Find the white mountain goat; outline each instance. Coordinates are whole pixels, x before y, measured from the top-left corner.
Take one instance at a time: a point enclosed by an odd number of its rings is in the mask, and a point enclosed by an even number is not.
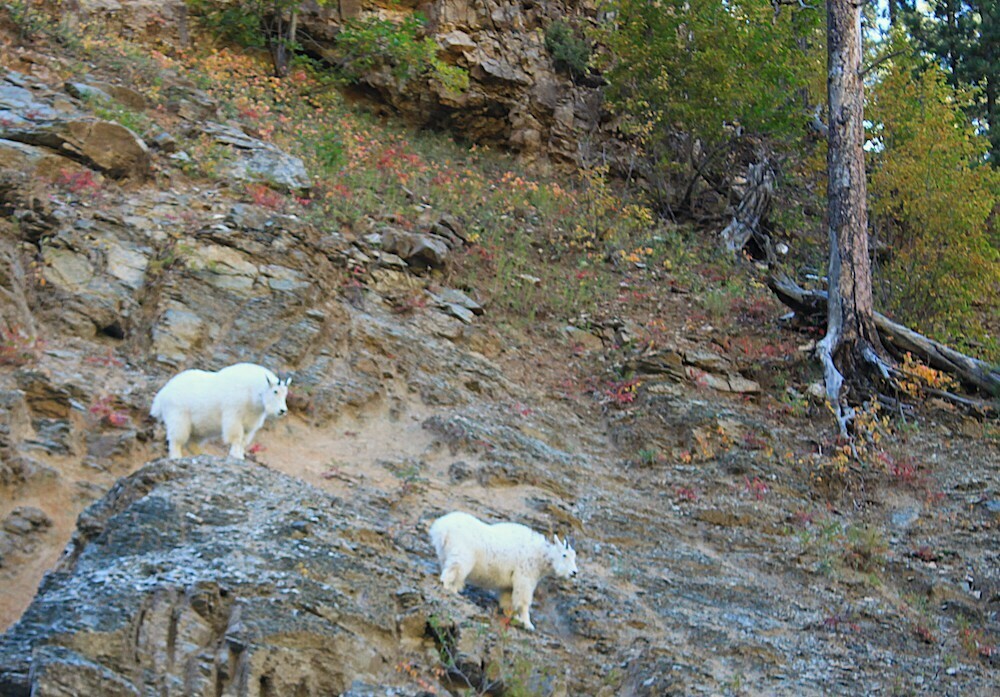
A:
[[[230,446],[229,457],[244,459],[245,451],[268,415],[281,416],[287,412],[286,399],[290,378],[282,381],[271,371],[259,365],[248,363],[239,363],[215,372],[199,370],[185,370],[172,378],[156,393],[150,412],[151,416],[163,421],[166,431],[170,458],[182,457],[182,449],[192,440],[201,441],[221,433],[222,440]],[[193,445],[188,449],[195,454],[201,450]]]
[[[500,606],[508,616],[514,615],[526,629],[534,630],[528,613],[535,589],[541,578],[551,574],[564,579],[577,574],[576,553],[569,543],[554,536],[554,542],[550,542],[541,534],[517,523],[487,524],[464,512],[451,512],[437,519],[430,527],[430,537],[441,567],[441,581],[447,590],[459,594],[467,580],[473,585],[500,591]]]

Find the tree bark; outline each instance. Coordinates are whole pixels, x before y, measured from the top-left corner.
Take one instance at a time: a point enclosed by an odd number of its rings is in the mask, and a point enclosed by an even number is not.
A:
[[[875,328],[868,237],[868,220],[866,204],[866,178],[864,166],[863,87],[861,71],[861,10],[864,3],[859,0],[827,0],[828,66],[828,188],[829,286],[827,334],[817,347],[817,355],[823,365],[828,399],[836,414],[842,435],[846,433],[854,412],[840,400],[845,378],[861,395],[874,393],[875,367],[883,378],[888,376],[887,366],[882,358],[885,354]]]
[[[730,253],[738,254],[751,238],[758,234],[760,222],[766,215],[769,209],[775,185],[775,175],[768,158],[762,160],[749,166],[747,178],[747,189],[731,221],[720,233]],[[770,243],[762,238],[758,240],[764,248]],[[769,258],[769,262],[774,260]]]
[[[265,19],[265,31],[274,70],[276,77],[285,77],[288,73],[291,58],[296,39],[298,19],[298,9],[294,6],[290,8],[290,18],[286,23],[283,6],[276,3],[274,10],[274,14],[269,20]]]

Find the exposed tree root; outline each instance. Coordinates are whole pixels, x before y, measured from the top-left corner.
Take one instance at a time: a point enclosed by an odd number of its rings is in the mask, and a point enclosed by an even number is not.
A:
[[[991,396],[1000,396],[1000,371],[984,362],[965,355],[951,348],[924,336],[875,312],[875,324],[884,346],[894,355],[900,358],[908,352],[918,357],[929,365],[957,378],[963,383]],[[826,314],[827,291],[803,289],[785,275],[770,275],[767,280],[768,285],[782,303],[788,306],[810,323],[822,324]],[[987,408],[987,403],[976,400],[944,397],[950,393],[943,392],[940,396],[956,403],[981,409]],[[820,355],[826,373],[827,368],[821,352]]]

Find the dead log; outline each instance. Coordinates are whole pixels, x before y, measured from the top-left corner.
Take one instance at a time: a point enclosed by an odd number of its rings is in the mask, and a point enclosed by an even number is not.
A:
[[[758,234],[760,222],[766,215],[769,209],[775,185],[775,174],[768,159],[766,158],[748,167],[747,189],[731,221],[720,234],[730,252],[737,253],[745,246],[750,239]],[[768,261],[773,261],[773,254],[768,253]],[[766,247],[764,252],[770,252]],[[768,240],[765,234],[764,240]]]
[[[896,356],[901,358],[906,351],[918,357],[932,367],[954,376],[966,384],[974,387],[987,395],[1000,396],[1000,371],[984,362],[965,355],[951,348],[924,336],[876,312],[875,325],[884,346]],[[822,324],[825,320],[827,300],[827,291],[803,289],[786,276],[770,275],[767,280],[768,286],[780,301],[811,323]]]
[[[821,325],[825,322],[827,310],[827,291],[804,289],[784,274],[776,275],[771,273],[766,280],[767,285],[782,303],[789,307],[807,323],[813,325]]]
[[[995,400],[993,403],[958,395],[946,391],[933,388],[926,388],[926,392],[930,395],[952,403],[961,407],[987,415],[995,415],[1000,413],[1000,405]]]

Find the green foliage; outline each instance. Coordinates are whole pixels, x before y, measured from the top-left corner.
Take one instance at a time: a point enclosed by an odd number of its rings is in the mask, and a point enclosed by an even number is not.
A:
[[[884,567],[889,546],[882,532],[877,527],[853,525],[846,528],[846,543],[842,553],[843,560],[848,567],[856,571],[868,573],[879,571]]]
[[[299,48],[296,35],[297,17],[300,0],[185,0],[204,27],[217,36],[249,48],[265,49],[270,53],[275,74],[282,77],[287,73],[292,54]],[[329,0],[316,0],[320,6],[325,5]]]
[[[560,20],[556,20],[547,28],[545,36],[545,46],[551,55],[556,69],[567,72],[574,79],[586,74],[591,52],[587,41],[577,36],[570,25]]]
[[[72,24],[73,14],[65,11],[60,0],[53,3],[40,3],[36,0],[11,0],[0,5],[0,15],[5,15],[16,29],[19,41],[28,41],[45,37],[69,49],[77,48],[79,39],[79,28]]]
[[[878,236],[888,249],[887,266],[876,276],[889,307],[903,320],[940,339],[955,337],[976,342],[989,341],[980,313],[990,314],[985,326],[997,326],[998,306],[993,300],[1000,285],[1000,251],[988,235],[989,219],[1000,193],[1000,175],[982,163],[989,143],[970,126],[961,108],[968,103],[968,92],[949,88],[939,67],[916,70],[913,60],[903,57],[895,61],[870,92],[867,116],[872,123],[875,146],[869,153],[871,214]]]
[[[825,56],[822,29],[823,12],[785,8],[777,14],[770,0],[746,0],[725,4],[714,0],[617,0],[614,24],[606,27],[602,39],[612,51],[606,75],[610,82],[609,97],[625,118],[625,129],[648,140],[667,137],[675,128],[690,133],[711,147],[732,137],[732,124],[739,124],[747,134],[765,134],[778,139],[796,136],[800,131],[811,90],[816,92],[821,84]]]
[[[238,2],[218,2],[214,0],[185,0],[188,6],[204,28],[221,38],[249,48],[267,49],[267,39],[264,33],[260,31],[263,12],[269,10],[272,3],[264,1]]]
[[[90,100],[90,108],[96,116],[107,121],[113,121],[130,130],[140,137],[146,137],[155,125],[153,121],[143,113],[121,106],[116,103],[108,104],[95,100]]]
[[[653,466],[660,462],[663,458],[657,449],[653,448],[642,448],[637,453],[637,458],[640,464],[648,467]]]
[[[795,534],[803,554],[816,560],[811,569],[819,574],[838,576],[853,572],[866,575],[868,582],[875,586],[881,583],[876,574],[884,568],[888,551],[888,543],[881,531],[873,526],[857,524],[846,524],[832,518],[825,518],[808,524]]]
[[[989,126],[988,132],[991,140],[991,163],[1000,168],[1000,59],[1000,4],[995,0],[930,0],[925,3],[915,3],[903,11],[903,18],[907,31],[917,47],[945,70],[949,83],[954,87],[980,87],[964,107],[967,114],[984,126]]]
[[[464,91],[468,86],[468,73],[463,69],[447,64],[437,56],[437,45],[431,37],[418,37],[426,21],[418,12],[405,18],[401,23],[375,18],[354,19],[348,22],[337,37],[336,44],[341,70],[350,81],[358,81],[373,70],[383,66],[388,67],[395,78],[403,82],[425,75],[438,80],[450,91]]]
[[[36,11],[31,0],[14,0],[3,6],[11,21],[19,30],[19,36],[22,40],[34,37],[49,28],[48,18]]]
[[[316,162],[324,171],[333,172],[345,162],[345,147],[339,133],[330,130],[321,132],[319,136],[313,143]]]

